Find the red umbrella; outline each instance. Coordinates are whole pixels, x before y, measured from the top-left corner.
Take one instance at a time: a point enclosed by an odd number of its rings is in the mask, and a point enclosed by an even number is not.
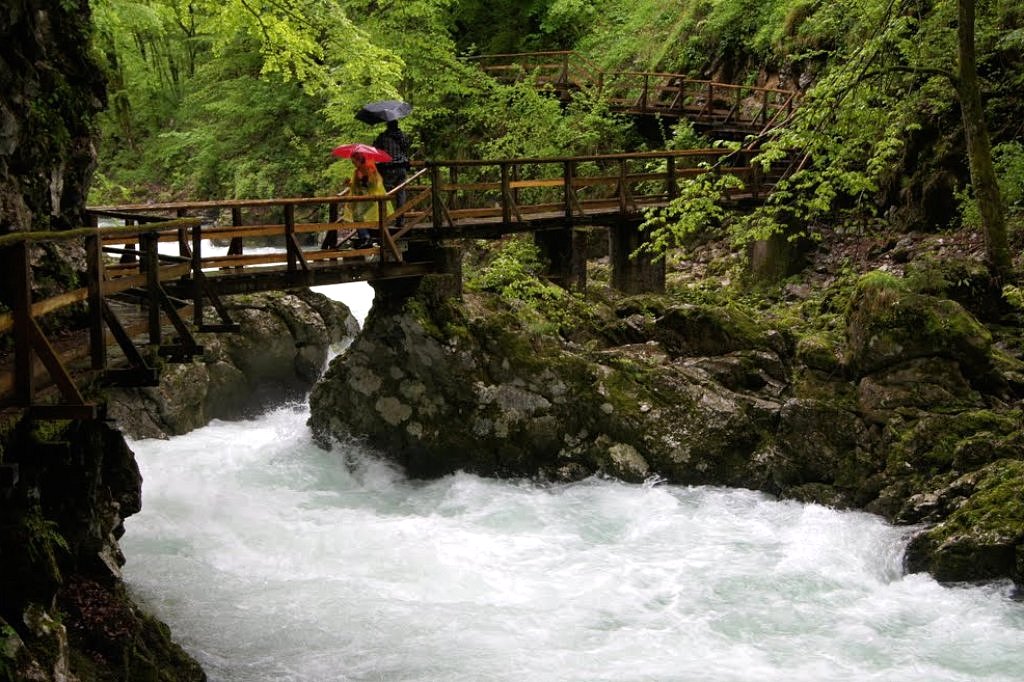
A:
[[[360,143],[349,143],[337,147],[332,150],[333,155],[344,158],[349,158],[356,154],[360,154],[369,160],[377,162],[383,162],[390,161],[392,158],[389,153],[385,151],[372,146]]]

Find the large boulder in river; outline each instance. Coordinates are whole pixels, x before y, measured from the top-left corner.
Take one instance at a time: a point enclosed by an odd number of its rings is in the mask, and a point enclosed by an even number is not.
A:
[[[374,308],[357,340],[335,361],[311,395],[311,424],[316,438],[328,447],[333,439],[359,436],[400,461],[413,476],[432,476],[461,469],[487,475],[543,475],[564,479],[602,472],[632,481],[655,475],[677,482],[753,485],[764,477],[749,460],[763,437],[772,431],[779,404],[768,395],[746,389],[780,382],[781,363],[770,348],[749,349],[714,361],[675,357],[656,342],[629,345],[610,350],[565,346],[559,338],[530,332],[494,298],[475,297],[464,306],[432,294],[433,278],[425,278],[418,293],[391,310]],[[484,314],[470,315],[468,309],[485,309]]]
[[[1005,491],[1015,483],[989,483],[988,466],[1012,471],[1024,457],[1020,412],[993,392],[992,339],[966,311],[939,299],[862,282],[846,312],[844,341],[839,333],[819,332],[794,340],[737,306],[683,305],[652,297],[614,302],[587,300],[583,316],[552,331],[551,321],[571,306],[531,318],[528,308],[489,294],[467,294],[463,301],[445,297],[435,278],[427,277],[416,291],[391,296],[383,284],[362,334],[333,363],[311,394],[311,426],[315,440],[329,448],[335,440],[363,439],[417,477],[431,477],[461,469],[484,475],[516,475],[568,479],[598,473],[633,481],[656,477],[672,482],[750,487],[796,500],[874,511],[897,523],[941,524],[959,513],[963,524],[983,529],[971,519],[999,519],[998,528],[976,537],[964,532],[947,535],[940,524],[915,544],[911,565],[952,581],[1021,576],[1015,563],[1023,540],[1014,530],[1018,514]],[[955,317],[943,339],[942,317]],[[975,556],[983,570],[956,557]]]

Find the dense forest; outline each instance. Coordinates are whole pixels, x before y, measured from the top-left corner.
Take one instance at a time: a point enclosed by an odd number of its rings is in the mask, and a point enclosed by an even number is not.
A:
[[[608,152],[648,148],[710,146],[685,125],[663,131],[662,139],[640,136],[630,121],[612,114],[599,99],[580,97],[569,108],[525,85],[501,85],[483,75],[471,59],[475,54],[573,49],[601,67],[674,72],[726,81],[799,89],[803,103],[796,115],[762,144],[764,162],[799,158],[799,167],[767,206],[738,220],[708,213],[714,187],[691,187],[668,213],[651,218],[666,249],[714,219],[741,242],[782,229],[814,234],[821,224],[864,226],[883,218],[887,229],[981,227],[986,218],[974,200],[961,107],[968,79],[959,50],[967,39],[976,61],[987,136],[1000,192],[999,218],[1020,208],[1024,199],[1024,153],[1020,96],[1024,83],[1024,9],[1009,0],[982,2],[891,0],[816,2],[805,0],[735,0],[617,3],[606,0],[535,0],[523,3],[457,2],[453,0],[317,1],[94,0],[95,47],[109,79],[109,105],[101,120],[100,167],[93,186],[92,203],[132,199],[264,197],[335,191],[348,169],[327,154],[339,141],[372,141],[375,130],[353,119],[353,112],[366,101],[397,96],[415,105],[405,127],[414,139],[418,158],[496,158],[502,156]],[[972,13],[974,35],[964,35],[966,9]]]

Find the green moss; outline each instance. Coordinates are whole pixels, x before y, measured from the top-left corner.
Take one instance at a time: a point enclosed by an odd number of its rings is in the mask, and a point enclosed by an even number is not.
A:
[[[44,586],[56,586],[62,582],[61,559],[69,550],[67,540],[60,534],[58,524],[44,517],[37,507],[14,520],[14,525],[10,530],[4,529],[3,536],[17,538],[19,545],[25,549],[25,554],[20,563],[18,568],[26,578],[31,575],[32,582],[40,587],[40,594],[46,593],[49,589]]]
[[[429,335],[439,339],[443,339],[444,335],[441,329],[436,323],[431,311],[427,307],[425,303],[419,299],[411,298],[405,303],[405,311],[412,316],[418,325]]]
[[[876,270],[864,274],[857,280],[856,287],[859,290],[882,289],[892,289],[903,292],[910,291],[905,281],[889,273]]]
[[[941,526],[937,527],[932,537],[940,543],[950,537],[966,533],[986,542],[1024,542],[1024,462],[1017,460],[1001,460],[986,467],[983,478],[978,481],[975,491]]]
[[[918,421],[900,434],[890,453],[888,464],[890,472],[900,475],[906,474],[906,464],[916,472],[928,475],[934,475],[948,471],[953,467],[957,454],[981,434],[984,439],[997,445],[1001,441],[1015,438],[1020,430],[1023,416],[1020,410],[1002,413],[989,410],[972,410],[950,415],[933,415]]]
[[[964,301],[984,296],[991,288],[991,275],[981,260],[945,255],[941,258],[928,254],[924,254],[908,263],[906,271],[906,283],[911,290],[921,293]]]
[[[58,442],[64,439],[68,428],[71,422],[66,420],[34,420],[31,424],[29,436],[33,442],[40,443]]]
[[[817,332],[800,338],[796,345],[796,356],[798,361],[814,369],[826,372],[837,372],[840,368],[840,360],[838,349],[842,347],[842,341],[835,333]]]

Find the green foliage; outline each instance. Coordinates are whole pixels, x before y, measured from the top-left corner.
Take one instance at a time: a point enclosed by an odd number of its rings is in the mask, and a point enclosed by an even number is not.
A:
[[[1018,140],[1012,140],[994,146],[992,150],[994,164],[999,184],[1000,194],[1009,212],[1013,215],[1024,214],[1024,146]],[[975,229],[981,226],[981,218],[976,201],[970,186],[964,186],[957,195],[963,225]]]
[[[27,514],[22,520],[28,559],[33,566],[38,566],[47,577],[59,582],[61,578],[58,556],[69,552],[69,547],[67,542],[61,534],[57,523],[43,517],[39,511]]]
[[[1024,312],[1024,291],[1019,287],[1012,285],[1005,285],[1002,291],[1004,300],[1015,309],[1020,312]]]
[[[707,164],[701,164],[709,172],[690,178],[679,186],[679,195],[664,208],[651,210],[641,228],[649,232],[648,238],[638,251],[652,254],[661,259],[667,251],[683,244],[688,237],[720,226],[728,211],[722,204],[722,199],[730,190],[743,188],[743,183],[737,177],[729,174],[719,175]]]
[[[136,2],[93,0],[99,52],[104,55],[110,77],[112,105],[102,122],[101,181],[94,189],[92,201],[123,199],[127,193],[153,199],[153,192],[190,194],[190,198],[279,195],[283,193],[309,193],[315,188],[327,189],[329,153],[340,137],[372,139],[372,130],[352,120],[352,112],[366,100],[395,96],[403,62],[393,53],[374,44],[363,30],[352,24],[341,5],[298,0],[284,2],[144,0]]]
[[[523,320],[527,327],[537,333],[546,334],[554,333],[567,335],[574,329],[581,318],[590,314],[585,304],[578,297],[563,289],[542,279],[546,265],[541,259],[539,250],[528,237],[518,237],[504,240],[493,251],[482,265],[467,271],[466,287],[472,290],[488,291],[498,294]]]
[[[547,287],[538,279],[544,268],[539,251],[533,243],[525,238],[514,238],[503,241],[484,267],[473,273],[467,281],[469,287],[480,290],[489,290],[511,299],[530,298]]]

